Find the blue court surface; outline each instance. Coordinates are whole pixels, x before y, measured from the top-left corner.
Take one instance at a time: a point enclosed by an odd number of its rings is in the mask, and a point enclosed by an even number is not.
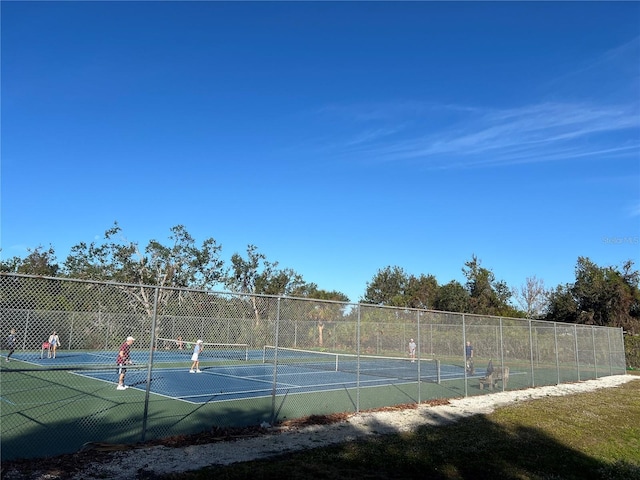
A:
[[[383,359],[358,361],[359,375],[355,370],[355,366],[345,362],[344,368],[350,371],[337,370],[332,360],[315,362],[306,361],[298,363],[288,355],[282,355],[282,364],[263,363],[263,350],[255,350],[244,353],[236,359],[226,358],[222,360],[213,358],[201,357],[201,373],[189,373],[191,351],[154,351],[150,388],[150,393],[193,403],[204,403],[264,397],[280,395],[350,389],[358,386],[367,387],[409,384],[417,381],[419,374],[422,381],[433,382],[443,380],[464,378],[464,368],[453,365],[443,365],[438,368],[435,361],[422,361],[418,373],[418,363],[397,359],[387,362]],[[116,354],[111,351],[71,352],[59,351],[56,359],[42,358],[38,355],[23,353],[14,355],[16,359],[43,366],[52,366],[67,369],[76,374],[112,384],[115,390],[118,376],[117,368],[115,364]],[[145,391],[147,386],[149,351],[131,351],[131,357],[134,363],[127,371],[125,382],[129,388]]]

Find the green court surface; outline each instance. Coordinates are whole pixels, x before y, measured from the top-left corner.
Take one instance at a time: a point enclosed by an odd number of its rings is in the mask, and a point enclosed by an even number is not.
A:
[[[294,365],[273,366],[259,363],[256,352],[253,360],[229,362],[202,362],[202,374],[190,374],[184,361],[169,361],[155,365],[151,370],[143,363],[128,367],[127,382],[131,387],[123,391],[115,390],[117,373],[111,357],[104,363],[78,363],[61,355],[55,367],[50,364],[43,370],[44,361],[22,361],[18,358],[9,363],[2,361],[0,397],[3,459],[31,458],[76,452],[87,442],[134,443],[170,436],[201,432],[214,427],[238,427],[334,413],[361,411],[395,405],[486,394],[491,391],[480,390],[478,378],[483,375],[486,364],[477,363],[475,375],[465,377],[463,367],[443,364],[440,377],[424,377],[422,381],[384,378],[381,374],[330,372]],[[537,386],[561,383],[595,378],[609,373],[583,369],[568,369],[560,372],[552,365],[534,367],[512,363],[508,385],[498,387],[514,390]]]

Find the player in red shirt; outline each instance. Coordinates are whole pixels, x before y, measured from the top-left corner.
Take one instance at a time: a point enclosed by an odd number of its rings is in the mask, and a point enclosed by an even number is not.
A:
[[[117,390],[124,390],[128,388],[124,383],[125,376],[127,371],[125,366],[131,364],[130,353],[130,348],[135,339],[133,336],[128,336],[125,341],[120,347],[116,361],[118,368],[119,379],[118,383]]]

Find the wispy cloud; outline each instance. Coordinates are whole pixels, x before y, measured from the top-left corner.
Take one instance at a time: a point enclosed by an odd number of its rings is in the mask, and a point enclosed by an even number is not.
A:
[[[627,42],[603,52],[602,54],[575,66],[567,71],[551,79],[546,87],[550,91],[561,94],[574,96],[579,95],[586,95],[609,99],[609,101],[627,101],[631,98],[638,99],[640,83],[640,36],[637,36]]]
[[[426,165],[436,168],[504,165],[577,159],[589,157],[615,157],[637,155],[640,151],[640,117],[637,105],[600,105],[589,103],[544,103],[503,110],[492,109],[433,107],[424,116],[414,117],[408,115],[395,120],[398,127],[387,125],[360,131],[354,129],[353,135],[327,146],[335,154],[389,162],[422,159]],[[382,123],[393,123],[392,115]]]
[[[322,143],[322,151],[338,157],[381,162],[413,161],[430,168],[462,168],[511,165],[529,163],[567,161],[590,158],[606,160],[637,157],[640,153],[640,70],[637,66],[640,58],[640,38],[636,38],[558,77],[546,97],[509,108],[502,108],[403,101],[362,105],[330,105],[318,112],[323,118],[328,115],[339,128],[326,136],[331,139]]]

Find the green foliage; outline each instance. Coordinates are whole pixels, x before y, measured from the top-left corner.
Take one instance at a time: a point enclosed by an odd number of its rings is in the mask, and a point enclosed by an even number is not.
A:
[[[467,282],[463,285],[455,280],[440,286],[435,277],[427,274],[411,275],[398,266],[388,266],[378,271],[366,286],[365,296],[359,302],[373,305],[435,310],[493,316],[537,318],[560,322],[619,327],[633,334],[640,334],[640,272],[633,269],[633,261],[628,261],[621,267],[600,267],[585,257],[578,257],[575,283],[560,285],[548,292],[534,276],[521,291],[509,289],[505,282],[496,280],[492,271],[484,267],[474,254],[462,270]],[[248,245],[246,257],[236,253],[231,258],[231,265],[228,270],[219,256],[222,249],[213,238],[208,238],[199,247],[182,224],[171,228],[170,245],[165,245],[152,239],[143,250],[137,243],[121,238],[121,230],[117,223],[106,231],[103,243],[79,243],[72,248],[62,267],[56,262],[53,246],[46,250],[41,246],[30,252],[24,259],[16,257],[0,262],[0,272],[7,272],[55,277],[61,275],[80,279],[113,281],[127,284],[212,289],[221,285],[237,293],[277,295],[349,301],[348,297],[337,291],[320,290],[315,284],[306,282],[295,270],[278,268],[278,262],[271,262],[253,245]],[[148,312],[152,302],[144,289],[130,287],[127,297]],[[255,300],[253,307],[256,321],[267,312]],[[517,309],[510,302],[513,295],[523,309]],[[34,303],[25,298],[25,306]]]
[[[269,262],[263,253],[259,252],[255,245],[248,245],[246,259],[236,252],[231,258],[231,270],[225,281],[226,285],[234,292],[253,294],[278,295],[290,295],[294,292],[304,292],[306,284],[301,276],[291,269],[278,269],[278,262]]]
[[[65,262],[65,272],[69,277],[96,280],[108,280],[127,283],[164,286],[209,288],[224,280],[223,262],[218,258],[221,249],[212,238],[206,239],[201,247],[197,247],[194,240],[184,227],[180,225],[171,228],[171,245],[166,246],[155,240],[151,240],[142,252],[137,243],[129,241],[121,237],[121,229],[116,222],[113,227],[105,232],[104,242],[100,244],[93,242],[88,245],[82,242],[72,247],[71,252]]]
[[[612,266],[600,267],[587,258],[579,257],[576,267],[576,283],[557,287],[549,296],[549,307],[545,319],[563,322],[618,327],[635,334],[640,333],[640,290],[638,286],[640,273],[633,269],[633,261],[627,261],[621,269]]]
[[[462,284],[454,280],[445,285],[441,286],[438,290],[434,304],[435,310],[445,311],[465,313],[469,313],[469,294]]]
[[[572,286],[568,284],[558,286],[549,293],[549,305],[547,311],[546,319],[559,322],[572,323],[576,323],[579,308],[578,303],[574,297],[572,291]]]
[[[481,267],[479,258],[473,255],[471,260],[465,263],[466,268],[463,268],[463,273],[467,280],[466,288],[469,294],[469,313],[485,315],[504,315],[511,312],[513,308],[509,306],[508,301],[511,296],[511,291],[503,281],[497,281],[493,272],[485,268]]]
[[[438,289],[437,279],[432,275],[421,275],[416,277],[405,272],[400,266],[388,266],[377,272],[371,282],[367,283],[366,293],[361,302],[369,304],[422,309],[433,308]]]
[[[399,306],[406,306],[406,299],[405,293],[407,289],[409,280],[409,276],[401,267],[395,266],[387,266],[376,273],[371,282],[367,283],[366,292],[362,302],[376,305]]]
[[[0,272],[28,274],[53,277],[57,275],[59,270],[59,266],[56,261],[55,251],[52,246],[47,250],[40,246],[33,250],[28,249],[28,255],[23,259],[15,256],[5,261],[0,261]]]
[[[504,281],[496,281],[494,274],[489,270],[481,267],[477,257],[473,256],[463,271],[467,280],[466,286],[462,286],[459,282],[455,281],[440,287],[433,275],[421,275],[417,277],[406,273],[401,267],[387,267],[377,272],[372,281],[367,284],[366,293],[362,301],[370,304],[422,309],[434,309],[475,314],[522,317],[522,313],[508,303],[512,293]]]
[[[408,299],[407,307],[412,308],[424,309],[433,308],[433,303],[436,297],[438,288],[438,284],[435,276],[422,274],[418,277],[412,276],[409,277],[405,293]]]
[[[625,335],[624,338],[625,352],[627,368],[635,369],[636,370],[640,369],[640,335]]]

